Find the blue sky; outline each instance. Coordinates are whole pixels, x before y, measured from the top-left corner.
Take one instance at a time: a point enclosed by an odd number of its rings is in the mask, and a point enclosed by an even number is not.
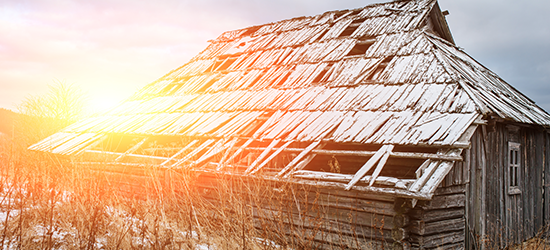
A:
[[[0,107],[14,109],[29,95],[38,95],[47,91],[47,86],[57,79],[72,83],[87,92],[91,103],[108,105],[126,98],[135,91],[181,65],[207,46],[207,40],[215,38],[224,31],[301,16],[315,15],[331,10],[356,8],[380,1],[366,0],[282,0],[278,1],[258,0],[205,0],[201,1],[177,0],[144,1],[126,0],[103,0],[87,1],[65,0],[2,0],[0,4]],[[440,0],[441,9],[451,12],[447,19],[456,43],[472,56],[536,102],[546,110],[550,110],[550,25],[550,1],[536,0],[513,1],[509,0]]]

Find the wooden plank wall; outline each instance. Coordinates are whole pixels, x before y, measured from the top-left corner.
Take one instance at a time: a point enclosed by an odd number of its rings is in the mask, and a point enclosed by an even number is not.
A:
[[[545,187],[544,186],[543,209],[544,225],[550,225],[550,133],[548,130],[544,135],[546,145],[545,150],[544,175],[543,179]]]
[[[497,123],[492,125],[480,126],[471,139],[471,147],[462,152],[463,161],[456,163],[435,194],[432,201],[420,201],[411,209],[411,200],[403,201],[389,197],[319,187],[287,196],[281,195],[276,203],[271,199],[249,200],[251,207],[255,209],[253,215],[258,222],[257,229],[265,228],[266,223],[275,226],[286,225],[280,228],[292,239],[308,236],[321,248],[342,247],[352,249],[361,249],[365,246],[398,247],[417,249],[499,249],[532,237],[543,227],[550,223],[550,163],[550,134],[546,131],[531,127],[519,127],[518,133],[512,135],[506,124]],[[113,181],[122,184],[128,193],[138,193],[140,188],[137,183],[144,183],[153,176],[156,181],[154,185],[172,185],[177,182],[162,171],[153,172],[138,168],[125,166],[98,170],[109,173]],[[522,143],[521,194],[508,195],[508,140]],[[202,173],[199,185],[204,190],[203,195],[213,203],[220,202],[219,176]],[[293,195],[300,195],[301,206]],[[274,186],[270,190],[277,190],[281,187]],[[316,208],[304,211],[303,207]],[[274,182],[266,185],[281,185]],[[281,214],[283,205],[286,212]]]
[[[410,217],[410,223],[408,229],[410,235],[411,249],[463,249],[465,242],[465,228],[466,224],[465,215],[465,204],[466,200],[465,193],[465,185],[455,185],[447,187],[441,187],[437,189],[434,198],[430,201],[419,201],[417,205],[408,214]]]
[[[415,207],[408,214],[410,218],[409,230],[412,249],[463,249],[467,241],[465,232],[466,224],[466,212],[467,190],[470,177],[470,162],[472,151],[467,149],[463,151],[464,162],[457,162],[436,191],[434,198],[430,201],[419,201]]]
[[[478,239],[476,246],[499,249],[503,247],[504,241],[509,237],[506,229],[510,221],[506,220],[507,207],[510,207],[509,202],[506,198],[506,175],[508,166],[506,165],[508,141],[506,130],[504,126],[496,127],[494,124],[489,126],[484,126],[477,135],[477,139],[472,143],[481,144],[475,147],[480,148],[479,153],[486,156],[486,161],[480,160],[477,162],[484,165],[471,166],[477,169],[485,168],[486,178],[484,179],[477,178],[480,188],[477,192],[482,192],[486,199],[485,213],[481,215],[486,219],[479,222],[475,222],[477,228],[483,228],[483,233],[476,235]],[[486,187],[484,192],[482,185]],[[478,223],[485,223],[483,226]]]
[[[457,225],[457,221],[451,220],[460,218],[460,208],[464,219],[463,233],[459,234],[458,227],[454,234],[444,233],[429,235],[422,235],[417,231],[411,229],[411,243],[421,249],[430,249],[438,244],[429,244],[421,247],[420,243],[433,238],[440,242],[438,247],[453,246],[462,244],[466,249],[498,249],[515,244],[535,236],[550,220],[550,192],[548,184],[550,169],[550,164],[547,160],[550,156],[550,150],[549,133],[536,127],[517,127],[518,132],[514,132],[514,128],[510,129],[510,124],[496,123],[490,126],[480,126],[471,139],[471,148],[464,150],[462,156],[465,161],[455,163],[454,167],[437,191],[433,201],[437,203],[441,200],[456,199],[449,207],[431,207],[421,202],[411,213],[411,224],[421,224],[428,225],[433,222],[433,213],[448,214],[438,218],[439,222],[444,222],[450,225]],[[521,194],[513,195],[508,194],[508,141],[521,143],[522,147],[521,184]]]
[[[532,237],[544,227],[544,210],[543,206],[544,202],[543,195],[543,188],[544,184],[543,177],[543,172],[546,160],[544,156],[546,149],[546,144],[545,140],[546,134],[545,130],[522,129],[521,135],[523,139],[522,145],[524,145],[524,157],[523,161],[525,169],[522,183],[523,212],[523,239],[527,239]]]
[[[389,197],[347,191],[297,185],[289,186],[278,182],[262,183],[263,187],[270,187],[281,192],[275,197],[268,192],[261,195],[250,195],[250,186],[236,178],[230,184],[237,193],[242,192],[242,200],[246,201],[246,205],[254,208],[254,218],[257,230],[265,230],[265,228],[279,228],[275,231],[285,232],[288,241],[310,240],[314,242],[304,248],[327,249],[396,249],[406,248],[408,244],[406,240],[407,235],[403,227],[408,223],[408,219],[396,204],[396,200]],[[225,200],[221,198],[224,191],[219,188],[220,182],[219,177],[207,174],[201,174],[199,182],[201,190],[210,190],[205,197],[214,204],[221,204]]]
[[[273,240],[281,236],[280,231],[286,237],[285,241],[298,245],[302,245],[307,249],[407,249],[410,245],[406,228],[409,223],[409,218],[406,214],[410,208],[410,199],[407,203],[401,199],[355,191],[335,190],[328,188],[307,186],[276,181],[270,181],[257,179],[249,180],[242,178],[204,172],[198,173],[181,173],[159,168],[154,170],[136,166],[97,166],[95,172],[103,178],[107,178],[112,187],[128,195],[147,196],[158,196],[158,191],[163,189],[185,199],[186,195],[200,196],[203,202],[197,202],[194,206],[206,205],[212,209],[207,214],[213,222],[223,218],[216,218],[217,211],[239,214],[236,209],[244,207],[248,209],[255,228],[260,231],[267,231],[265,236],[274,236]],[[184,176],[191,174],[192,182],[185,183]],[[191,194],[183,190],[190,184]]]
[[[487,143],[492,143],[486,141],[487,139],[484,135],[485,127],[479,126],[471,139],[471,148],[463,152],[464,162],[456,164],[458,165],[463,165],[463,168],[469,169],[469,178],[466,182],[466,191],[467,205],[465,206],[466,214],[466,224],[465,229],[466,241],[465,243],[466,249],[477,249],[485,234],[486,218],[484,211],[493,209],[492,214],[499,211],[490,206],[488,209],[485,205],[485,193],[483,192],[485,185],[484,183],[487,167],[486,147]],[[492,187],[499,184],[489,183]],[[493,192],[498,191],[498,190],[489,189]]]
[[[472,147],[463,154],[465,158],[464,164],[470,161],[470,179],[466,186],[468,203],[466,207],[466,213],[467,223],[466,234],[470,236],[466,238],[468,247],[475,245],[487,249],[502,248],[518,243],[535,236],[547,223],[548,192],[543,192],[545,182],[543,170],[548,168],[548,133],[540,128],[531,126],[522,126],[500,123],[480,127],[471,139]],[[520,194],[509,194],[508,142],[516,142],[521,143]]]

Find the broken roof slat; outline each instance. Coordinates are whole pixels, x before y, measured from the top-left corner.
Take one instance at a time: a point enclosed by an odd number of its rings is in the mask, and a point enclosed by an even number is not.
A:
[[[249,174],[256,169],[256,168],[260,163],[270,152],[280,141],[281,140],[276,139],[271,142],[270,143],[266,149],[258,156],[250,166],[245,170],[245,174]]]
[[[437,168],[426,183],[419,192],[423,193],[428,194],[433,194],[435,190],[451,169],[454,163],[446,161],[443,161]]]
[[[323,144],[322,141],[318,140],[320,141],[315,141],[310,144],[287,165],[277,174],[277,177],[282,177],[282,176],[287,174],[287,172],[292,172],[294,167],[307,155],[314,149],[319,146]]]
[[[375,164],[386,154],[388,150],[392,150],[393,149],[393,145],[383,145],[362,167],[358,170],[350,181],[346,186],[345,188],[346,190],[350,190],[359,180],[363,178],[374,165]]]
[[[484,67],[453,44],[444,40],[429,25],[430,12],[436,4],[436,0],[419,0],[394,2],[371,5],[360,9],[330,12],[311,17],[301,17],[223,33],[204,50],[185,64],[143,88],[118,107],[95,117],[73,124],[61,133],[31,147],[35,149],[71,155],[79,152],[112,133],[149,138],[160,135],[186,138],[197,137],[201,140],[216,138],[233,138],[229,144],[223,141],[217,143],[226,147],[223,158],[236,157],[232,149],[240,138],[249,138],[237,151],[249,148],[251,141],[262,140],[286,141],[284,148],[292,142],[302,143],[316,141],[357,145],[381,145],[388,144],[415,147],[422,151],[426,147],[465,147],[469,142],[457,141],[472,131],[472,124],[479,114],[493,114],[512,121],[550,126],[550,115],[495,74]],[[402,190],[398,195],[428,199],[458,156],[442,154],[446,163],[435,167],[438,172],[426,180],[427,185],[414,192]],[[305,166],[319,151],[313,150],[295,163],[285,176]],[[395,194],[399,187],[390,189],[374,187],[356,187],[358,189]],[[419,154],[399,152],[385,155],[403,159],[418,158]],[[203,147],[207,153],[197,155],[202,162],[218,149]],[[258,159],[254,165],[265,166],[269,161]],[[367,181],[378,183],[377,173]],[[297,148],[285,152],[304,152]],[[265,150],[265,158],[269,155],[272,150]],[[225,166],[223,160],[217,168]]]

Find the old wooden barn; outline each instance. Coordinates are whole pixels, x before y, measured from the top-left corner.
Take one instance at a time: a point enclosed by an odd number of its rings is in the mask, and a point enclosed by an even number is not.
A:
[[[331,207],[322,228],[326,236],[315,238],[321,244],[361,249],[372,243],[408,249],[472,249],[480,246],[505,247],[532,237],[550,222],[550,115],[499,77],[456,46],[448,26],[436,0],[400,0],[351,10],[333,11],[314,16],[295,18],[223,33],[193,59],[142,89],[115,109],[76,123],[34,145],[30,149],[68,156],[81,156],[81,165],[90,167],[107,162],[114,170],[119,166],[156,166],[172,171],[183,169],[197,172],[197,178],[215,178],[225,175],[259,179],[266,183],[291,183],[312,187],[325,198],[321,202],[329,207],[337,199],[344,205]],[[357,215],[352,222],[337,216],[351,210]],[[377,217],[384,222],[376,225]],[[101,163],[91,161],[102,158]]]

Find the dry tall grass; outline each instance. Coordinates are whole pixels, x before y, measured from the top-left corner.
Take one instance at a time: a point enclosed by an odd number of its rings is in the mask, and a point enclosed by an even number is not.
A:
[[[0,249],[313,249],[326,248],[339,249],[343,246],[352,246],[364,249],[390,249],[393,243],[378,239],[378,243],[365,244],[370,240],[348,233],[325,234],[328,228],[338,233],[340,225],[328,224],[326,219],[330,209],[317,202],[319,194],[300,186],[282,183],[266,182],[259,179],[246,179],[224,175],[202,178],[199,183],[193,171],[160,169],[153,165],[143,168],[136,167],[132,170],[150,178],[144,179],[136,175],[97,171],[71,163],[70,159],[59,159],[47,154],[26,151],[25,146],[12,141],[6,141],[0,147]],[[548,229],[539,237],[513,249],[548,249]],[[353,223],[354,211],[349,210],[349,223]]]
[[[25,146],[11,142],[2,144],[0,163],[0,227],[1,232],[0,249],[268,249],[309,248],[313,246],[308,238],[290,237],[290,242],[284,235],[286,224],[276,218],[261,225],[254,220],[255,210],[248,202],[265,203],[267,198],[253,195],[263,191],[259,189],[248,193],[252,187],[235,180],[224,180],[219,186],[208,190],[193,181],[192,173],[178,172],[178,181],[165,185],[166,181],[158,176],[160,172],[152,166],[147,174],[151,177],[148,181],[135,185],[121,185],[112,182],[112,176],[73,164],[66,159],[62,160],[47,154],[26,151]],[[286,215],[280,206],[273,209],[271,216],[280,217]],[[285,203],[271,192],[271,202]]]

